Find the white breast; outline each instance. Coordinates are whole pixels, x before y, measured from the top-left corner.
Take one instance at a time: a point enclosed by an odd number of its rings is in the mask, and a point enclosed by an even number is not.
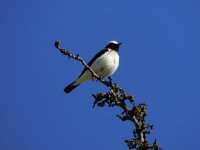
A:
[[[91,67],[98,75],[104,77],[112,75],[117,69],[119,65],[119,56],[117,52],[113,50],[109,50],[109,51],[105,53],[95,61]]]

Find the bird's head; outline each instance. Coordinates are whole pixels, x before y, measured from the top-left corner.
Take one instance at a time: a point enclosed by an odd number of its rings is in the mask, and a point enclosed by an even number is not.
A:
[[[109,48],[113,50],[118,51],[119,47],[122,43],[120,43],[116,41],[109,41],[105,48]]]

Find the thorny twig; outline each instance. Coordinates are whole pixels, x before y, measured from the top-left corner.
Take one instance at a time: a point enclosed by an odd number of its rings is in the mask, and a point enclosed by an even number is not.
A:
[[[121,119],[123,121],[129,120],[130,121],[134,124],[135,128],[133,131],[134,138],[125,141],[130,149],[145,150],[160,150],[162,149],[158,147],[156,139],[153,144],[149,144],[146,135],[151,133],[150,132],[150,131],[153,127],[153,125],[146,124],[145,121],[147,105],[143,103],[144,104],[140,104],[136,105],[134,102],[134,97],[126,93],[123,89],[119,87],[117,83],[113,83],[111,78],[109,78],[109,81],[105,81],[102,77],[98,76],[83,60],[79,55],[73,55],[72,53],[65,49],[60,47],[60,43],[57,39],[57,41],[55,41],[55,46],[62,54],[79,61],[82,63],[85,68],[89,70],[94,78],[98,81],[110,88],[110,91],[105,93],[101,93],[93,94],[94,100],[95,98],[94,105],[94,106],[99,105],[97,106],[102,107],[106,105],[106,103],[109,107],[113,107],[116,106],[120,107],[123,111],[121,114],[116,116]],[[127,104],[126,105],[127,100],[131,103],[132,107],[133,108],[129,108]]]

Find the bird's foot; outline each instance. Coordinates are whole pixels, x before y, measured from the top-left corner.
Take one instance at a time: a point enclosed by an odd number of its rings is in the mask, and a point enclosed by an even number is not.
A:
[[[109,81],[112,82],[112,80],[111,76],[108,76]]]
[[[102,78],[104,77],[100,76],[96,79],[102,81],[104,79]]]

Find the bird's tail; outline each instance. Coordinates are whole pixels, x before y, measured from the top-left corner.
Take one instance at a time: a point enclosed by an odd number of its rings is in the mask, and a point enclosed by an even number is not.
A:
[[[75,82],[77,81],[75,81],[73,82],[69,85],[64,88],[64,91],[67,93],[69,93],[78,86],[81,84],[77,84],[76,86]]]

